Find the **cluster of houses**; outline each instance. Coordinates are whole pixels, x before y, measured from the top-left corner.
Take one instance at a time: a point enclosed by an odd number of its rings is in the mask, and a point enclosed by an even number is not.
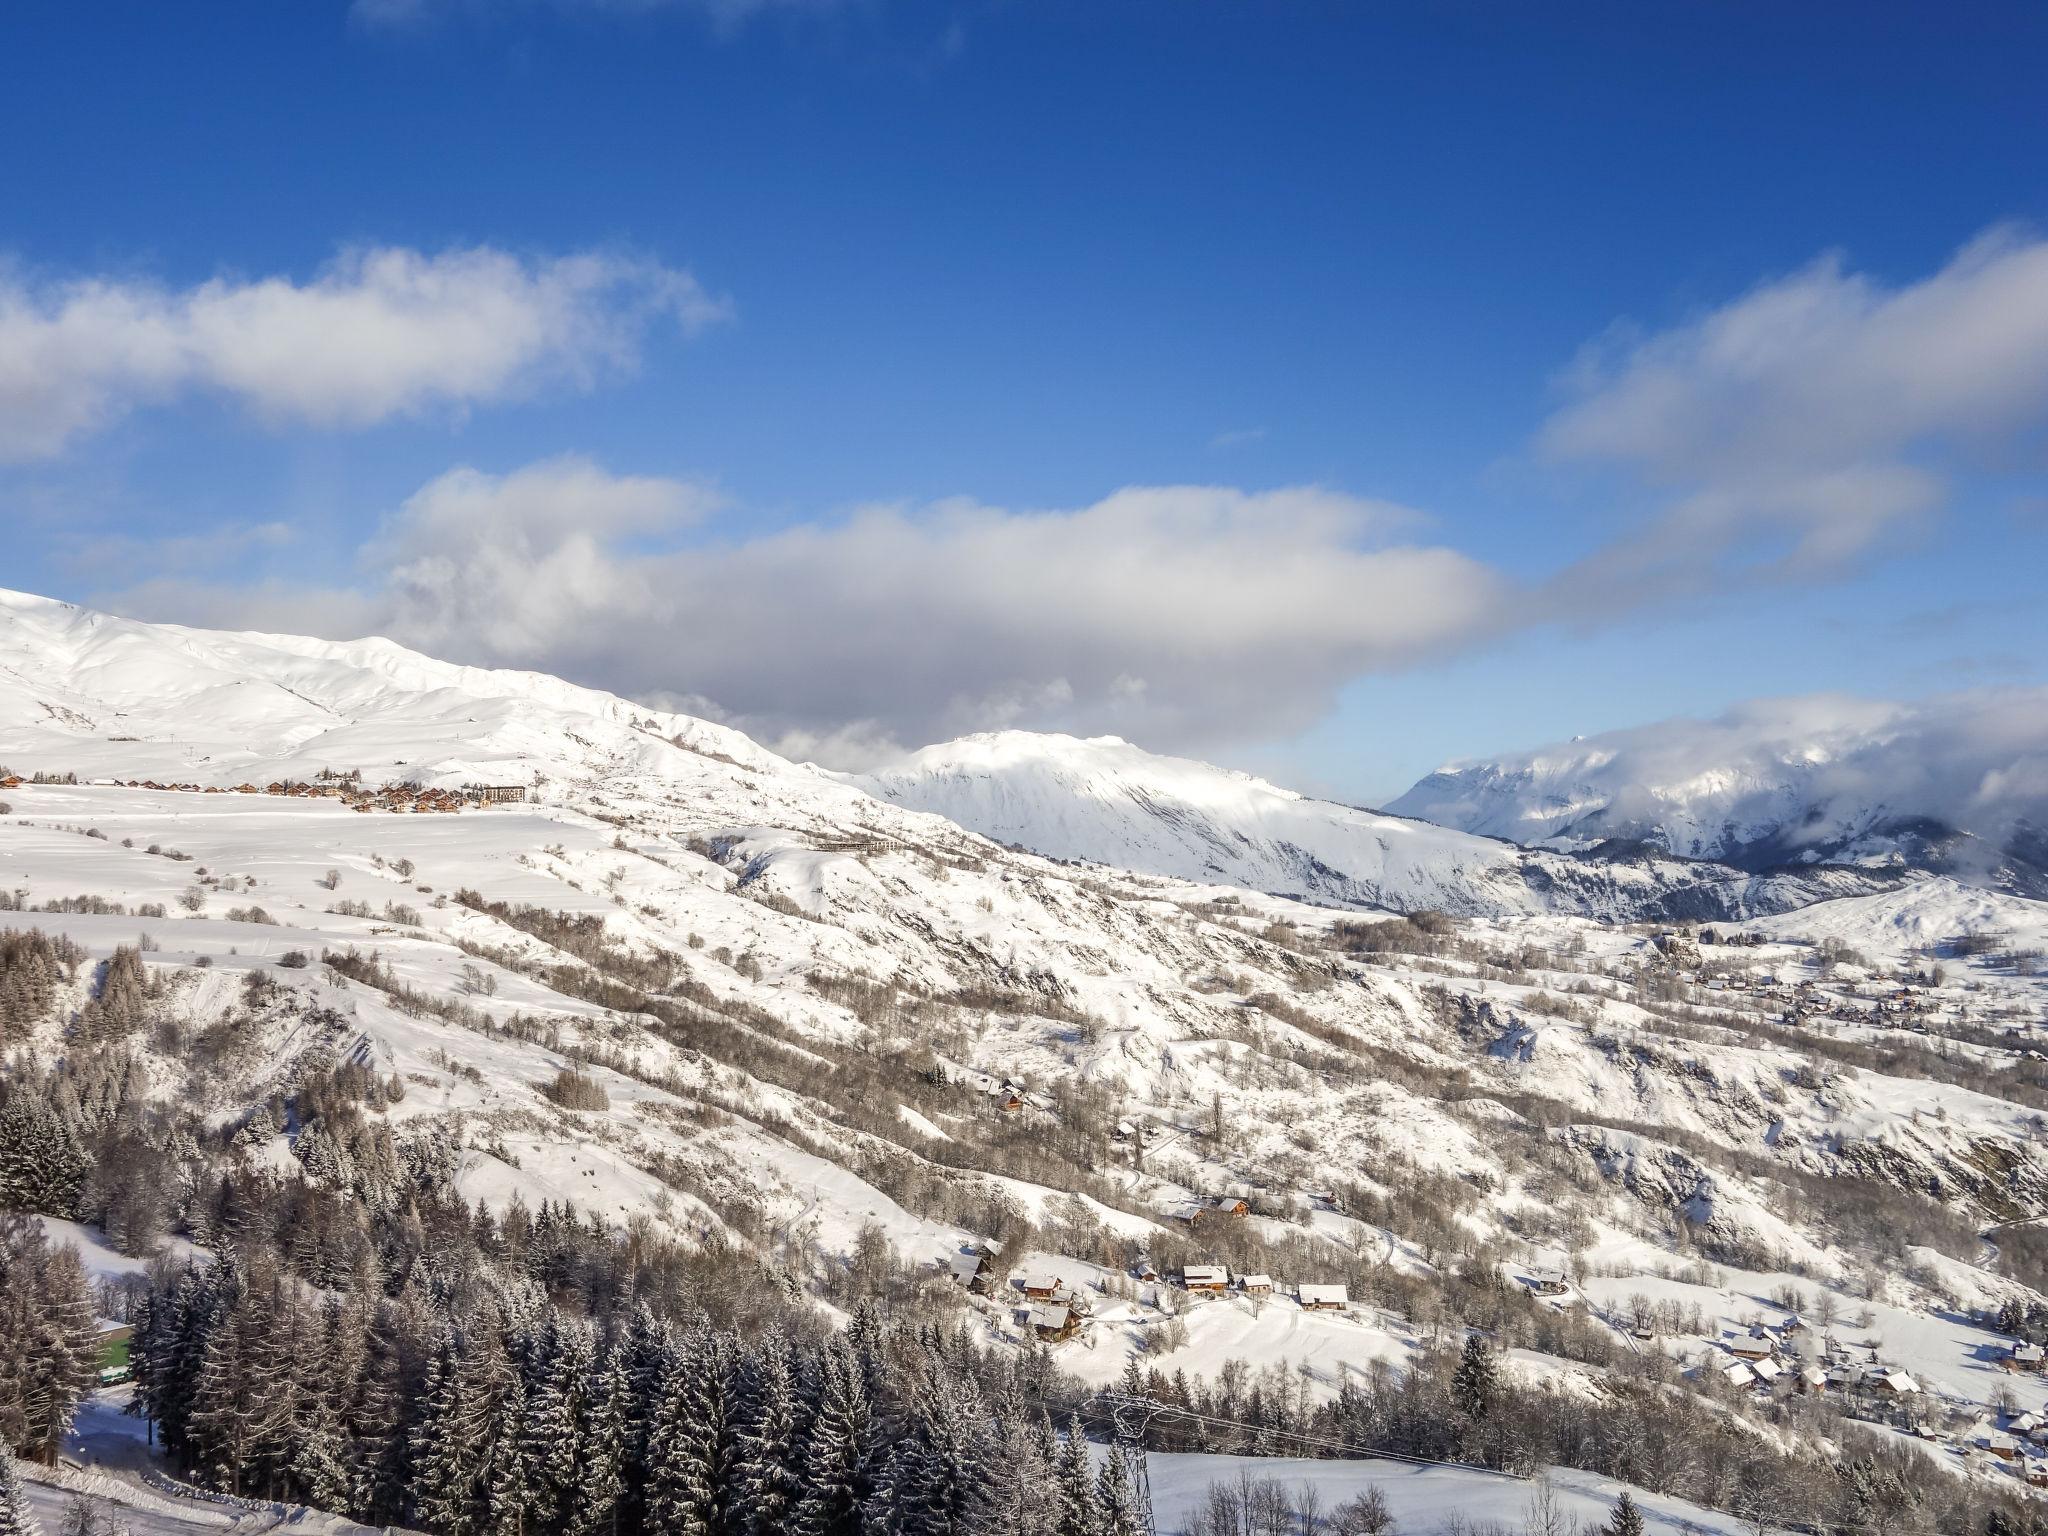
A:
[[[1262,1273],[1241,1274],[1233,1277],[1225,1264],[1186,1265],[1181,1272],[1180,1283],[1182,1289],[1194,1296],[1218,1296],[1234,1291],[1248,1296],[1261,1297],[1275,1295],[1276,1287],[1271,1277]],[[1348,1288],[1340,1284],[1299,1283],[1294,1288],[1295,1299],[1304,1310],[1348,1312]]]
[[[1856,1403],[1894,1402],[1919,1395],[1921,1387],[1908,1371],[1876,1360],[1855,1361],[1831,1336],[1822,1339],[1817,1350],[1811,1349],[1806,1325],[1795,1315],[1776,1327],[1761,1324],[1721,1342],[1729,1359],[1718,1368],[1729,1385],[1771,1395],[1784,1388],[1808,1396],[1838,1395]]]
[[[295,798],[337,799],[359,813],[385,812],[395,814],[452,814],[475,807],[524,801],[526,788],[520,785],[472,785],[457,791],[398,782],[367,790],[352,780],[337,779],[326,782],[274,781],[262,786],[247,782],[227,788],[186,783],[168,783],[150,780],[107,781],[119,787],[183,793],[265,795]]]
[[[2026,1411],[2007,1416],[2002,1429],[1988,1419],[1979,1419],[1955,1438],[1954,1449],[1962,1453],[1981,1453],[2005,1465],[2034,1487],[2048,1487],[2048,1422],[2040,1414]]]
[[[1039,1340],[1061,1344],[1079,1334],[1093,1309],[1086,1291],[1048,1271],[1030,1271],[1012,1281],[1025,1303],[1026,1325]],[[1178,1286],[1192,1297],[1223,1296],[1234,1293],[1256,1298],[1271,1297],[1278,1290],[1271,1276],[1260,1273],[1232,1274],[1225,1264],[1188,1264],[1178,1273]],[[1001,1246],[991,1241],[971,1245],[941,1259],[941,1268],[953,1281],[974,1294],[987,1296],[996,1288]],[[1305,1311],[1349,1312],[1348,1288],[1341,1284],[1300,1283],[1293,1288],[1294,1298]],[[1165,1277],[1148,1261],[1141,1260],[1133,1272],[1140,1281],[1165,1284]]]
[[[1823,1337],[1815,1354],[1806,1353],[1807,1331],[1795,1317],[1777,1328],[1761,1327],[1722,1342],[1729,1359],[1718,1368],[1730,1384],[1771,1396],[1785,1386],[1802,1395],[1838,1397],[1854,1416],[1897,1423],[1929,1441],[1948,1438],[1950,1452],[1962,1456],[1981,1455],[2001,1464],[2034,1487],[2048,1487],[2048,1419],[2030,1410],[2008,1414],[2002,1426],[1981,1415],[1959,1429],[1938,1430],[1913,1403],[1929,1401],[1927,1393],[1906,1369],[1880,1361],[1873,1350],[1860,1360],[1830,1337]],[[2044,1351],[2039,1345],[2017,1340],[2006,1347],[1998,1362],[2006,1370],[2033,1374],[2044,1369]]]

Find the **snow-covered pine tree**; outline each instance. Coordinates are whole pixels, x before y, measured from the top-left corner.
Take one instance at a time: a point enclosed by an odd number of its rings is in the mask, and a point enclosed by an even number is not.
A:
[[[460,1342],[454,1326],[444,1323],[435,1342],[414,1415],[406,1430],[409,1453],[406,1482],[410,1520],[451,1536],[469,1536],[476,1528],[476,1487],[480,1466],[472,1448],[463,1442],[462,1361]]]
[[[627,1490],[630,1380],[627,1365],[630,1344],[616,1340],[594,1361],[585,1388],[576,1441],[579,1472],[569,1500],[569,1536],[607,1536],[618,1528],[620,1504]]]
[[[1490,1412],[1497,1390],[1497,1368],[1493,1353],[1484,1336],[1475,1332],[1467,1335],[1459,1365],[1453,1373],[1451,1388],[1452,1399],[1458,1410],[1475,1425],[1484,1421]]]
[[[781,1338],[771,1336],[750,1363],[751,1386],[747,1421],[740,1440],[739,1495],[748,1536],[778,1536],[788,1528],[803,1489],[798,1466],[798,1402],[788,1349]]]
[[[1644,1536],[1645,1524],[1642,1514],[1627,1491],[1623,1491],[1607,1523],[1602,1529],[1605,1536]]]
[[[26,1494],[12,1456],[5,1446],[0,1446],[0,1536],[39,1536],[40,1526],[28,1508]]]
[[[48,1095],[38,1074],[22,1073],[13,1084],[5,1105],[0,1107],[0,1207],[66,1217],[76,1216],[79,1197],[92,1166],[76,1122],[63,1114]]]
[[[1085,1438],[1078,1414],[1071,1418],[1057,1457],[1054,1489],[1057,1506],[1056,1536],[1099,1536],[1099,1518],[1095,1484],[1090,1474]]]
[[[1120,1449],[1113,1446],[1104,1460],[1097,1482],[1097,1530],[1100,1536],[1140,1536],[1141,1525],[1135,1488],[1130,1477],[1128,1464]]]
[[[485,1472],[485,1529],[492,1536],[526,1536],[529,1530],[538,1532],[550,1529],[536,1520],[533,1493],[533,1465],[526,1423],[526,1401],[523,1389],[515,1379],[499,1399],[488,1465]]]
[[[529,1526],[535,1530],[560,1530],[571,1511],[578,1477],[579,1426],[588,1376],[594,1363],[594,1339],[587,1323],[561,1320],[552,1310],[525,1356],[526,1392],[521,1441],[528,1472],[531,1507]]]
[[[821,1366],[821,1393],[804,1450],[803,1492],[792,1528],[800,1536],[863,1536],[866,1504],[872,1492],[875,1430],[873,1411],[860,1361],[852,1345],[842,1336],[828,1345]]]
[[[738,1347],[728,1335],[699,1331],[687,1339],[650,1433],[647,1456],[647,1521],[652,1528],[682,1536],[728,1536],[742,1528],[739,1499],[741,1448],[734,1395]]]

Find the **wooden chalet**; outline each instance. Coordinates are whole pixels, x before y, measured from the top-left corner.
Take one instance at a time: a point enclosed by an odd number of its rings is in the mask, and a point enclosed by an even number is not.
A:
[[[1537,1294],[1550,1295],[1558,1295],[1565,1294],[1568,1288],[1567,1277],[1561,1269],[1550,1268],[1532,1270],[1530,1276],[1532,1287]]]
[[[1349,1310],[1348,1288],[1340,1284],[1302,1284],[1297,1287],[1297,1299],[1302,1308],[1307,1310],[1345,1312]]]
[[[1227,1290],[1230,1278],[1226,1265],[1187,1265],[1182,1272],[1182,1286],[1191,1293],[1222,1294]]]
[[[1063,1303],[1041,1303],[1031,1307],[1029,1314],[1029,1325],[1040,1339],[1050,1342],[1062,1342],[1073,1337],[1080,1329],[1080,1318],[1073,1308]]]
[[[1034,1301],[1050,1301],[1064,1288],[1058,1277],[1049,1273],[1034,1273],[1026,1275],[1022,1286],[1025,1296]]]

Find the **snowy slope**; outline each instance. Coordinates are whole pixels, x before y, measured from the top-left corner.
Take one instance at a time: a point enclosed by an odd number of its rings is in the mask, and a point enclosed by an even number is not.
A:
[[[1129,1260],[1243,1256],[1286,1279],[1445,1274],[1466,1233],[1522,1265],[1601,1241],[1630,1285],[1702,1253],[1799,1262],[1810,1287],[1846,1285],[1863,1258],[1815,1204],[1836,1174],[1883,1180],[1912,1202],[1937,1185],[1979,1222],[2048,1211],[2033,1096],[2000,1091],[2033,1057],[1984,1039],[2040,1012],[2044,982],[1989,954],[1951,962],[1946,981],[1918,982],[1957,1051],[1910,1071],[1842,1053],[1892,1026],[1837,1018],[1832,1054],[1773,1022],[1787,1003],[1708,990],[1641,933],[1560,913],[1550,876],[1629,914],[1678,897],[1736,904],[1771,886],[1711,865],[1579,861],[1305,800],[1260,782],[1103,743],[1093,773],[1033,790],[1018,813],[1116,861],[1191,859],[1201,882],[1029,855],[764,751],[731,732],[526,674],[455,669],[378,642],[343,644],[134,625],[31,598],[0,599],[0,761],[16,770],[218,784],[351,769],[379,778],[532,784],[529,804],[448,815],[354,814],[339,801],[76,783],[0,790],[0,928],[62,934],[96,962],[133,943],[180,1030],[132,1037],[153,1095],[230,1127],[320,1063],[360,1059],[409,1086],[377,1116],[400,1142],[447,1141],[465,1200],[552,1202],[689,1241],[768,1242],[818,1284],[872,1223],[912,1266],[932,1266],[1012,1218],[1038,1224],[1018,1246],[1100,1286],[1097,1320],[1060,1354],[1077,1376],[1101,1381],[1186,1334],[1167,1363],[1209,1376],[1235,1358],[1299,1375],[1314,1393],[1412,1356],[1419,1326],[1390,1309],[1313,1318],[1287,1300],[1165,1308]],[[1712,947],[1709,964],[1847,987],[1800,938],[1834,937],[1911,962],[1955,925],[1994,927],[2036,947],[2045,909],[1922,879],[1890,893],[1808,907],[1757,946]],[[1250,891],[1222,904],[1210,858],[1247,884],[1282,884],[1291,848],[1321,850],[1450,906],[1455,882],[1494,910],[1450,924],[1391,924],[1402,944],[1353,949],[1333,910]],[[1893,1263],[1866,1289],[1905,1320],[2014,1293],[1966,1228],[1960,1265],[1923,1278]],[[1963,1321],[1911,1358],[1977,1404],[2003,1374],[1970,1366],[1990,1340]],[[18,1046],[52,1061],[95,982],[84,964]],[[1185,1222],[1194,1196],[1247,1190],[1260,1210],[1231,1230]],[[1024,1338],[1008,1275],[970,1313],[989,1340]],[[605,1088],[605,1107],[567,1111],[546,1090],[571,1059]],[[230,1155],[288,1174],[306,1148],[282,1130]],[[601,962],[647,991],[622,997],[580,985]],[[580,921],[602,932],[601,954],[562,938]],[[229,1040],[224,1055],[182,1055],[179,1040]],[[348,969],[349,951],[382,956],[377,974]]]
[[[599,760],[648,770],[673,761],[672,744],[761,768],[787,767],[738,732],[690,717],[663,714],[541,674],[454,666],[379,639],[336,642],[289,636],[223,633],[125,620],[56,601],[0,590],[0,759],[19,773],[71,771],[81,778],[115,774],[215,784],[315,774],[322,767],[360,767],[369,781],[525,780],[533,773],[568,774]]]
[[[1643,840],[1672,853],[1761,868],[1786,863],[1899,861],[2035,896],[2048,891],[2048,689],[1951,696],[1912,706],[1826,696],[1752,703],[1711,721],[1672,720],[1481,761],[1451,764],[1420,781],[1389,807],[1397,813],[1520,843],[1582,848],[1610,839]]]
[[[925,748],[898,764],[871,774],[842,776],[893,803],[939,814],[1001,842],[1060,858],[1083,859],[1191,880],[1222,882],[1305,900],[1407,911],[1434,909],[1460,914],[1500,914],[1553,910],[1615,918],[1772,912],[1868,886],[1753,881],[1726,869],[1647,858],[1588,860],[1518,849],[1496,839],[1308,797],[1244,773],[1146,751],[1115,737],[1090,738],[1012,731],[977,735]]]

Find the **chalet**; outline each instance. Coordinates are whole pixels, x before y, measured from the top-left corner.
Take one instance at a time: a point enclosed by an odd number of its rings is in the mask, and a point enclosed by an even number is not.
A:
[[[1140,1258],[1135,1267],[1135,1274],[1137,1279],[1146,1282],[1158,1282],[1162,1277],[1155,1264],[1148,1258]]]
[[[1840,1391],[1854,1389],[1865,1385],[1867,1374],[1862,1366],[1850,1363],[1830,1367],[1826,1373],[1825,1384],[1828,1389]]]
[[[1250,1208],[1247,1201],[1237,1196],[1220,1196],[1213,1201],[1211,1208],[1218,1213],[1241,1218],[1250,1215]]]
[[[1798,1392],[1810,1395],[1824,1395],[1827,1387],[1828,1373],[1816,1366],[1808,1365],[1799,1372],[1796,1382]]]
[[[1558,1295],[1566,1293],[1568,1288],[1566,1276],[1562,1270],[1553,1268],[1533,1269],[1530,1276],[1532,1286],[1536,1293],[1546,1295]]]
[[[1348,1290],[1344,1285],[1330,1284],[1302,1284],[1297,1287],[1297,1298],[1301,1306],[1307,1310],[1347,1312],[1349,1308]]]
[[[2003,1461],[2011,1462],[2018,1459],[2020,1452],[2019,1444],[2010,1436],[1982,1427],[1972,1432],[1968,1442],[1972,1448],[1985,1452]]]
[[[2038,1414],[2031,1412],[2022,1412],[2010,1419],[2006,1425],[2007,1431],[2017,1436],[2032,1436],[2036,1430],[2042,1427],[2043,1421]]]
[[[1045,1303],[1032,1306],[1029,1315],[1029,1324],[1038,1337],[1049,1342],[1062,1342],[1073,1337],[1079,1331],[1080,1321],[1074,1310],[1065,1304]]]
[[[1896,1367],[1881,1368],[1872,1373],[1871,1381],[1875,1388],[1896,1397],[1903,1397],[1916,1394],[1921,1390],[1914,1378],[1904,1370]]]
[[[988,1255],[974,1252],[952,1254],[946,1265],[949,1274],[956,1282],[977,1293],[985,1291],[990,1265]]]
[[[1240,1289],[1247,1295],[1270,1295],[1275,1290],[1270,1276],[1263,1274],[1242,1275],[1239,1280]]]
[[[1777,1352],[1777,1341],[1767,1334],[1757,1332],[1725,1340],[1725,1346],[1731,1354],[1742,1360],[1751,1361],[1772,1358]]]
[[[1192,1293],[1222,1294],[1227,1288],[1229,1283],[1229,1271],[1225,1265],[1187,1265],[1182,1272],[1183,1288]]]
[[[1001,1101],[1000,1108],[1007,1113],[1019,1113],[1025,1106],[1025,1102],[1019,1094],[1013,1091],[1006,1094]]]
[[[2006,1358],[2002,1363],[2008,1370],[2039,1372],[2043,1369],[2044,1353],[2042,1346],[2025,1342],[2016,1342],[2011,1346]]]
[[[1764,1358],[1750,1363],[1750,1367],[1759,1381],[1767,1385],[1775,1381],[1786,1370],[1775,1359]]]
[[[1026,1296],[1033,1301],[1050,1301],[1059,1293],[1062,1287],[1058,1277],[1049,1273],[1035,1273],[1026,1276],[1023,1283],[1023,1289]]]
[[[1737,1361],[1722,1368],[1722,1376],[1733,1387],[1742,1388],[1754,1385],[1758,1379],[1748,1364]]]
[[[0,777],[0,788],[13,789],[21,786],[24,782],[19,775],[10,774]]]

